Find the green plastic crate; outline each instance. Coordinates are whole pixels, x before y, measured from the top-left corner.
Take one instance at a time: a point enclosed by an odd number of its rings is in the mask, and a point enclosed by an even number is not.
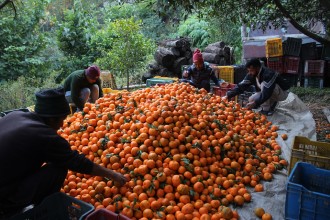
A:
[[[175,80],[168,79],[154,78],[150,78],[152,79],[147,79],[146,83],[146,87],[150,87],[154,86],[158,84],[167,84],[175,82],[173,81]]]

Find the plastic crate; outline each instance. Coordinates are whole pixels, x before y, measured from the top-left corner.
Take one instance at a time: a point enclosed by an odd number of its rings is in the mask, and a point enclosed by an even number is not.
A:
[[[307,87],[313,88],[317,88],[322,89],[324,85],[324,81],[323,78],[315,77],[304,77],[304,88],[309,88]]]
[[[248,71],[247,70],[245,66],[246,65],[242,65],[238,66],[234,66],[234,83],[237,84],[241,82],[245,77]]]
[[[317,47],[315,42],[311,42],[311,43],[302,44],[301,49],[300,57],[304,60],[312,60],[317,59]]]
[[[127,90],[114,90],[110,88],[102,88],[103,93],[105,94],[116,93],[114,94],[118,93],[127,92]]]
[[[330,171],[328,170],[318,168],[308,163],[302,162],[298,162],[295,166],[290,175],[288,180],[286,197],[285,214],[285,218],[288,220],[294,220],[298,219],[303,220],[330,220]]]
[[[155,78],[151,78],[153,79],[147,79],[146,84],[147,87],[151,87],[156,85],[159,84],[167,84],[172,83],[175,81],[171,79]]]
[[[296,38],[288,37],[286,41],[283,42],[283,53],[284,55],[293,56],[300,56],[300,54],[302,43],[302,39],[300,38]]]
[[[232,89],[237,85],[235,84],[229,83],[227,87],[219,86],[221,87],[214,86],[213,89],[213,94],[223,97],[224,96],[226,96],[227,91],[231,90]],[[236,100],[237,102],[237,96],[236,98],[234,97],[230,100],[232,101]]]
[[[285,56],[284,55],[283,64],[283,71],[284,73],[297,74],[299,73],[299,69],[300,59],[299,57]]]
[[[325,62],[324,60],[307,60],[305,61],[304,76],[315,76],[322,77],[324,76]]]
[[[245,107],[248,102],[250,96],[254,94],[254,92],[244,91],[244,93],[243,93],[238,96],[238,100],[237,102],[241,105],[239,106]]]
[[[322,53],[322,59],[329,60],[330,60],[330,46],[328,46],[324,45]]]
[[[267,58],[267,67],[274,70],[275,71],[281,74],[283,73],[283,57],[271,57]]]
[[[276,57],[283,56],[283,55],[282,38],[273,38],[271,39],[267,39],[265,43],[266,55],[267,59],[269,57]]]
[[[130,218],[129,218],[124,215],[115,213],[111,211],[104,208],[100,208],[92,212],[86,216],[85,220],[130,220]]]
[[[47,197],[43,200],[41,204],[23,213],[14,216],[9,220],[20,220],[24,219],[35,220],[69,220],[76,219],[83,220],[88,214],[94,210],[94,206],[90,204],[67,195],[61,192],[57,192]]]
[[[296,74],[284,73],[280,75],[285,81],[287,81],[290,86],[291,87],[295,86],[296,88],[298,81],[298,75]]]
[[[98,209],[92,212],[86,216],[85,220],[118,220],[118,214],[104,208],[100,208],[102,209]]]
[[[297,162],[307,162],[312,164],[320,168],[329,169],[330,169],[330,143],[322,142],[312,141],[305,137],[299,136],[295,136],[292,146],[290,163],[289,170],[289,174]]]
[[[112,73],[109,72],[111,71],[101,71],[100,78],[101,80],[101,84],[103,88],[108,88],[117,89],[116,82],[114,77]]]
[[[330,60],[329,60],[325,62],[327,63],[326,64],[324,78],[324,87],[330,87]]]
[[[226,82],[230,83],[234,83],[234,67],[232,66],[218,66],[219,72],[218,70],[219,75],[218,76],[217,75],[218,79],[222,79]]]

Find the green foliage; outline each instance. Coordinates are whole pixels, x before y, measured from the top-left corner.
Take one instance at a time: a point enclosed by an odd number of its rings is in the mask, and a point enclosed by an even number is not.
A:
[[[92,44],[98,51],[102,51],[102,56],[97,61],[101,68],[102,69],[107,69],[114,73],[115,76],[120,78],[127,77],[127,88],[129,85],[129,78],[133,77],[137,74],[138,70],[145,66],[145,62],[155,48],[153,43],[148,39],[144,37],[140,30],[141,21],[136,21],[132,18],[130,19],[122,19],[111,22],[108,25],[105,29],[101,30],[95,34],[95,39],[92,39]]]
[[[62,65],[59,71],[59,75],[56,80],[59,82],[65,78],[70,73],[77,69],[82,69],[93,63],[96,55],[92,53],[90,42],[91,37],[95,31],[97,26],[97,22],[95,18],[91,12],[93,8],[86,10],[83,8],[79,1],[75,1],[73,8],[74,9],[68,10],[64,13],[64,18],[63,22],[59,22],[59,28],[57,32],[58,45],[64,56],[61,61],[62,61]]]
[[[178,24],[177,24],[180,19],[180,14],[176,15],[175,12],[168,11],[166,15],[160,16],[157,15],[154,10],[150,10],[147,6],[146,1],[141,3],[135,3],[131,4],[127,3],[114,5],[115,4],[106,4],[104,8],[103,14],[104,18],[103,17],[104,23],[114,21],[120,19],[128,19],[133,17],[137,20],[141,20],[142,22],[140,27],[142,32],[143,32],[145,37],[149,38],[155,41],[159,41],[169,37],[170,34],[176,33]],[[171,22],[168,18],[172,18]]]
[[[201,20],[196,17],[197,16],[193,16],[189,18],[179,26],[178,30],[179,36],[186,36],[192,39],[192,46],[194,47],[203,48],[207,46],[210,42],[209,25],[205,20]]]
[[[237,24],[245,24],[248,26],[254,25],[254,27],[265,29],[269,28],[269,24],[271,24],[275,27],[280,27],[287,24],[285,23],[289,20],[299,30],[308,36],[318,41],[326,44],[330,44],[329,33],[325,36],[312,30],[311,27],[312,22],[319,21],[326,25],[328,30],[330,27],[330,2],[327,0],[313,0],[309,1],[303,0],[288,0],[284,1],[278,0],[217,0],[208,1],[173,0],[159,0],[155,1],[150,1],[153,7],[156,6],[162,11],[172,10],[179,7],[184,9],[182,13],[195,13],[196,11],[208,17],[216,17],[223,16],[229,21],[231,21]]]
[[[321,89],[317,88],[313,88],[295,87],[291,87],[290,90],[292,92],[298,96],[305,99],[311,98],[309,99],[315,99],[315,97],[318,97],[318,99],[324,99],[325,104],[326,103],[330,101],[330,88],[325,88]]]
[[[20,76],[25,75],[39,77],[44,75],[47,71],[48,61],[41,55],[41,51],[46,47],[46,42],[44,34],[40,32],[39,27],[40,19],[44,16],[43,12],[44,4],[43,0],[35,3],[31,1],[26,1],[24,7],[17,6],[18,11],[15,18],[12,13],[5,13],[1,14],[0,25],[0,50],[1,54],[0,59],[0,80],[6,80],[10,79],[13,80]]]
[[[35,100],[35,95],[34,97],[35,92],[42,88],[53,88],[59,86],[55,82],[52,76],[42,79],[43,78],[27,77],[21,76],[16,80],[2,81],[0,84],[0,97],[1,103],[0,108],[0,112],[14,109],[23,108],[33,105]]]
[[[209,30],[210,34],[210,42],[214,42],[223,41],[228,45],[232,47],[233,47],[234,54],[234,58],[236,62],[236,64],[239,64],[241,60],[242,56],[242,47],[241,30],[241,26],[240,24],[236,24],[228,20],[227,21],[224,17],[218,18],[220,17],[216,18],[206,18],[210,26]]]

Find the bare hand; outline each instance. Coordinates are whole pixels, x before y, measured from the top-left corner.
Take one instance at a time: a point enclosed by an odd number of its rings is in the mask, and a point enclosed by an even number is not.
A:
[[[225,101],[229,98],[227,96],[223,96],[221,99],[223,101]]]
[[[188,77],[188,72],[185,70],[183,73],[183,77],[186,77],[184,78]]]
[[[255,102],[253,101],[248,103],[247,102],[246,108],[249,109],[253,109],[255,106]]]
[[[116,183],[114,184],[118,187],[124,186],[123,185],[128,181],[126,177],[120,173],[116,172],[114,172],[112,177],[111,179]]]

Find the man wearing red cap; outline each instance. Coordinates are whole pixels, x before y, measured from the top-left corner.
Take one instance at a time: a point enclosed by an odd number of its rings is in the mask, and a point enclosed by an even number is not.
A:
[[[203,88],[209,92],[210,92],[210,80],[211,78],[216,85],[216,86],[220,86],[219,82],[213,71],[213,70],[209,65],[208,63],[204,62],[204,60],[202,54],[199,49],[194,50],[193,59],[193,65],[190,66],[187,70],[183,72],[183,75],[184,79],[179,80],[182,82],[187,82],[196,87],[200,89]]]
[[[95,65],[93,65],[84,70],[79,70],[75,71],[69,75],[66,79],[64,83],[64,89],[66,93],[65,95],[69,103],[74,103],[78,109],[76,110],[83,110],[84,104],[88,101],[94,103],[98,98],[103,96],[100,77],[100,68]]]

